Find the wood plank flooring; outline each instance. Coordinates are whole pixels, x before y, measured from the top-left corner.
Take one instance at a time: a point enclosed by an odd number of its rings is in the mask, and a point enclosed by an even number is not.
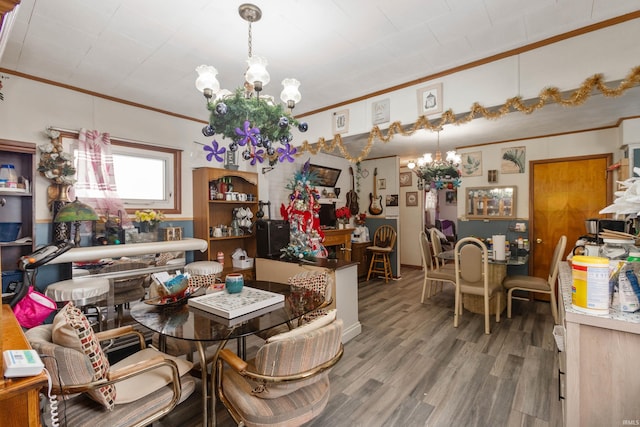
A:
[[[359,311],[362,333],[345,345],[345,356],[331,372],[331,398],[323,413],[307,425],[312,427],[441,426],[519,426],[554,427],[562,425],[561,403],[558,399],[558,374],[556,349],[552,334],[553,322],[548,302],[514,301],[513,319],[506,319],[506,309],[500,324],[492,317],[490,335],[485,335],[483,316],[465,311],[457,329],[453,327],[453,287],[445,285],[442,292],[421,304],[422,270],[402,269],[402,279],[387,283],[377,279],[359,284]],[[201,424],[199,395],[194,395],[158,425],[163,427],[174,426],[197,426]],[[235,425],[221,406],[217,412],[219,426],[225,427]],[[255,338],[249,341],[248,355],[254,354],[259,341]]]

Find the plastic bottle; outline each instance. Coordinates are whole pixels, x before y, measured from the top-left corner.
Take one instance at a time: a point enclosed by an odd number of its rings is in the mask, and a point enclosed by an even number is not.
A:
[[[13,164],[2,164],[0,167],[0,179],[6,179],[5,188],[17,188],[17,175]]]
[[[626,261],[620,269],[617,288],[614,292],[612,302],[612,306],[617,309],[624,312],[633,312],[640,309],[640,252],[630,252]],[[610,291],[612,291],[611,287],[616,283],[610,284]]]

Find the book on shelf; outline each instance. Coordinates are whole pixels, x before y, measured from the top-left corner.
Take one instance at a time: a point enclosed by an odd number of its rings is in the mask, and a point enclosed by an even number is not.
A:
[[[188,299],[188,305],[224,318],[230,319],[245,315],[271,306],[275,309],[284,306],[284,295],[259,289],[244,286],[240,293],[230,294],[225,291],[216,292]]]

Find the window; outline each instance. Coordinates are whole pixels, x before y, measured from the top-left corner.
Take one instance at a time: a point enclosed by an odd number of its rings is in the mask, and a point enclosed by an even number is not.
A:
[[[181,213],[181,150],[177,149],[123,141],[111,138],[112,150],[116,182],[118,193],[123,202],[128,213],[132,213],[141,209],[148,209],[161,210],[165,213],[174,214]],[[71,146],[77,160],[77,134],[64,133],[63,140],[64,146]]]

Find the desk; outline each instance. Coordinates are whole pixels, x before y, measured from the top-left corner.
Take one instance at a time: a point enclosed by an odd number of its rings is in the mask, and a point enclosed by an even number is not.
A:
[[[40,426],[39,397],[39,390],[47,385],[47,378],[44,372],[38,375],[29,377],[6,379],[0,376],[0,420],[3,427],[9,427]],[[0,350],[18,350],[31,348],[9,305],[3,305],[0,314]],[[0,370],[4,372],[3,359],[0,357]]]
[[[351,236],[354,230],[353,228],[346,228],[344,229],[331,229],[323,230],[325,237],[323,244],[325,247],[332,246],[340,246],[340,250],[336,251],[336,256],[340,259],[347,261],[351,261]]]
[[[491,258],[489,260],[489,281],[493,283],[501,283],[507,274],[507,266],[512,266],[525,265],[528,260],[528,256],[519,256],[517,257],[510,257],[502,261],[495,260]],[[483,297],[474,295],[463,294],[463,307],[472,312],[478,314],[484,314],[484,310]],[[444,260],[454,260],[454,250],[449,250],[440,253],[438,257]],[[502,292],[500,311],[502,312],[506,306],[506,294]],[[495,305],[492,300],[490,303],[490,314],[495,314]]]
[[[258,316],[233,326],[228,326],[228,320],[185,305],[165,308],[149,305],[141,301],[131,307],[130,314],[135,321],[149,329],[160,334],[162,347],[164,338],[169,337],[191,341],[196,344],[202,371],[203,417],[203,425],[215,425],[215,368],[211,370],[211,377],[207,381],[205,346],[217,342],[218,346],[214,355],[213,364],[217,358],[219,353],[230,339],[241,338],[290,322],[319,307],[324,301],[324,295],[318,294],[302,299],[299,294],[291,292],[291,286],[282,284],[260,281],[248,281],[245,285],[285,295],[285,307]]]

